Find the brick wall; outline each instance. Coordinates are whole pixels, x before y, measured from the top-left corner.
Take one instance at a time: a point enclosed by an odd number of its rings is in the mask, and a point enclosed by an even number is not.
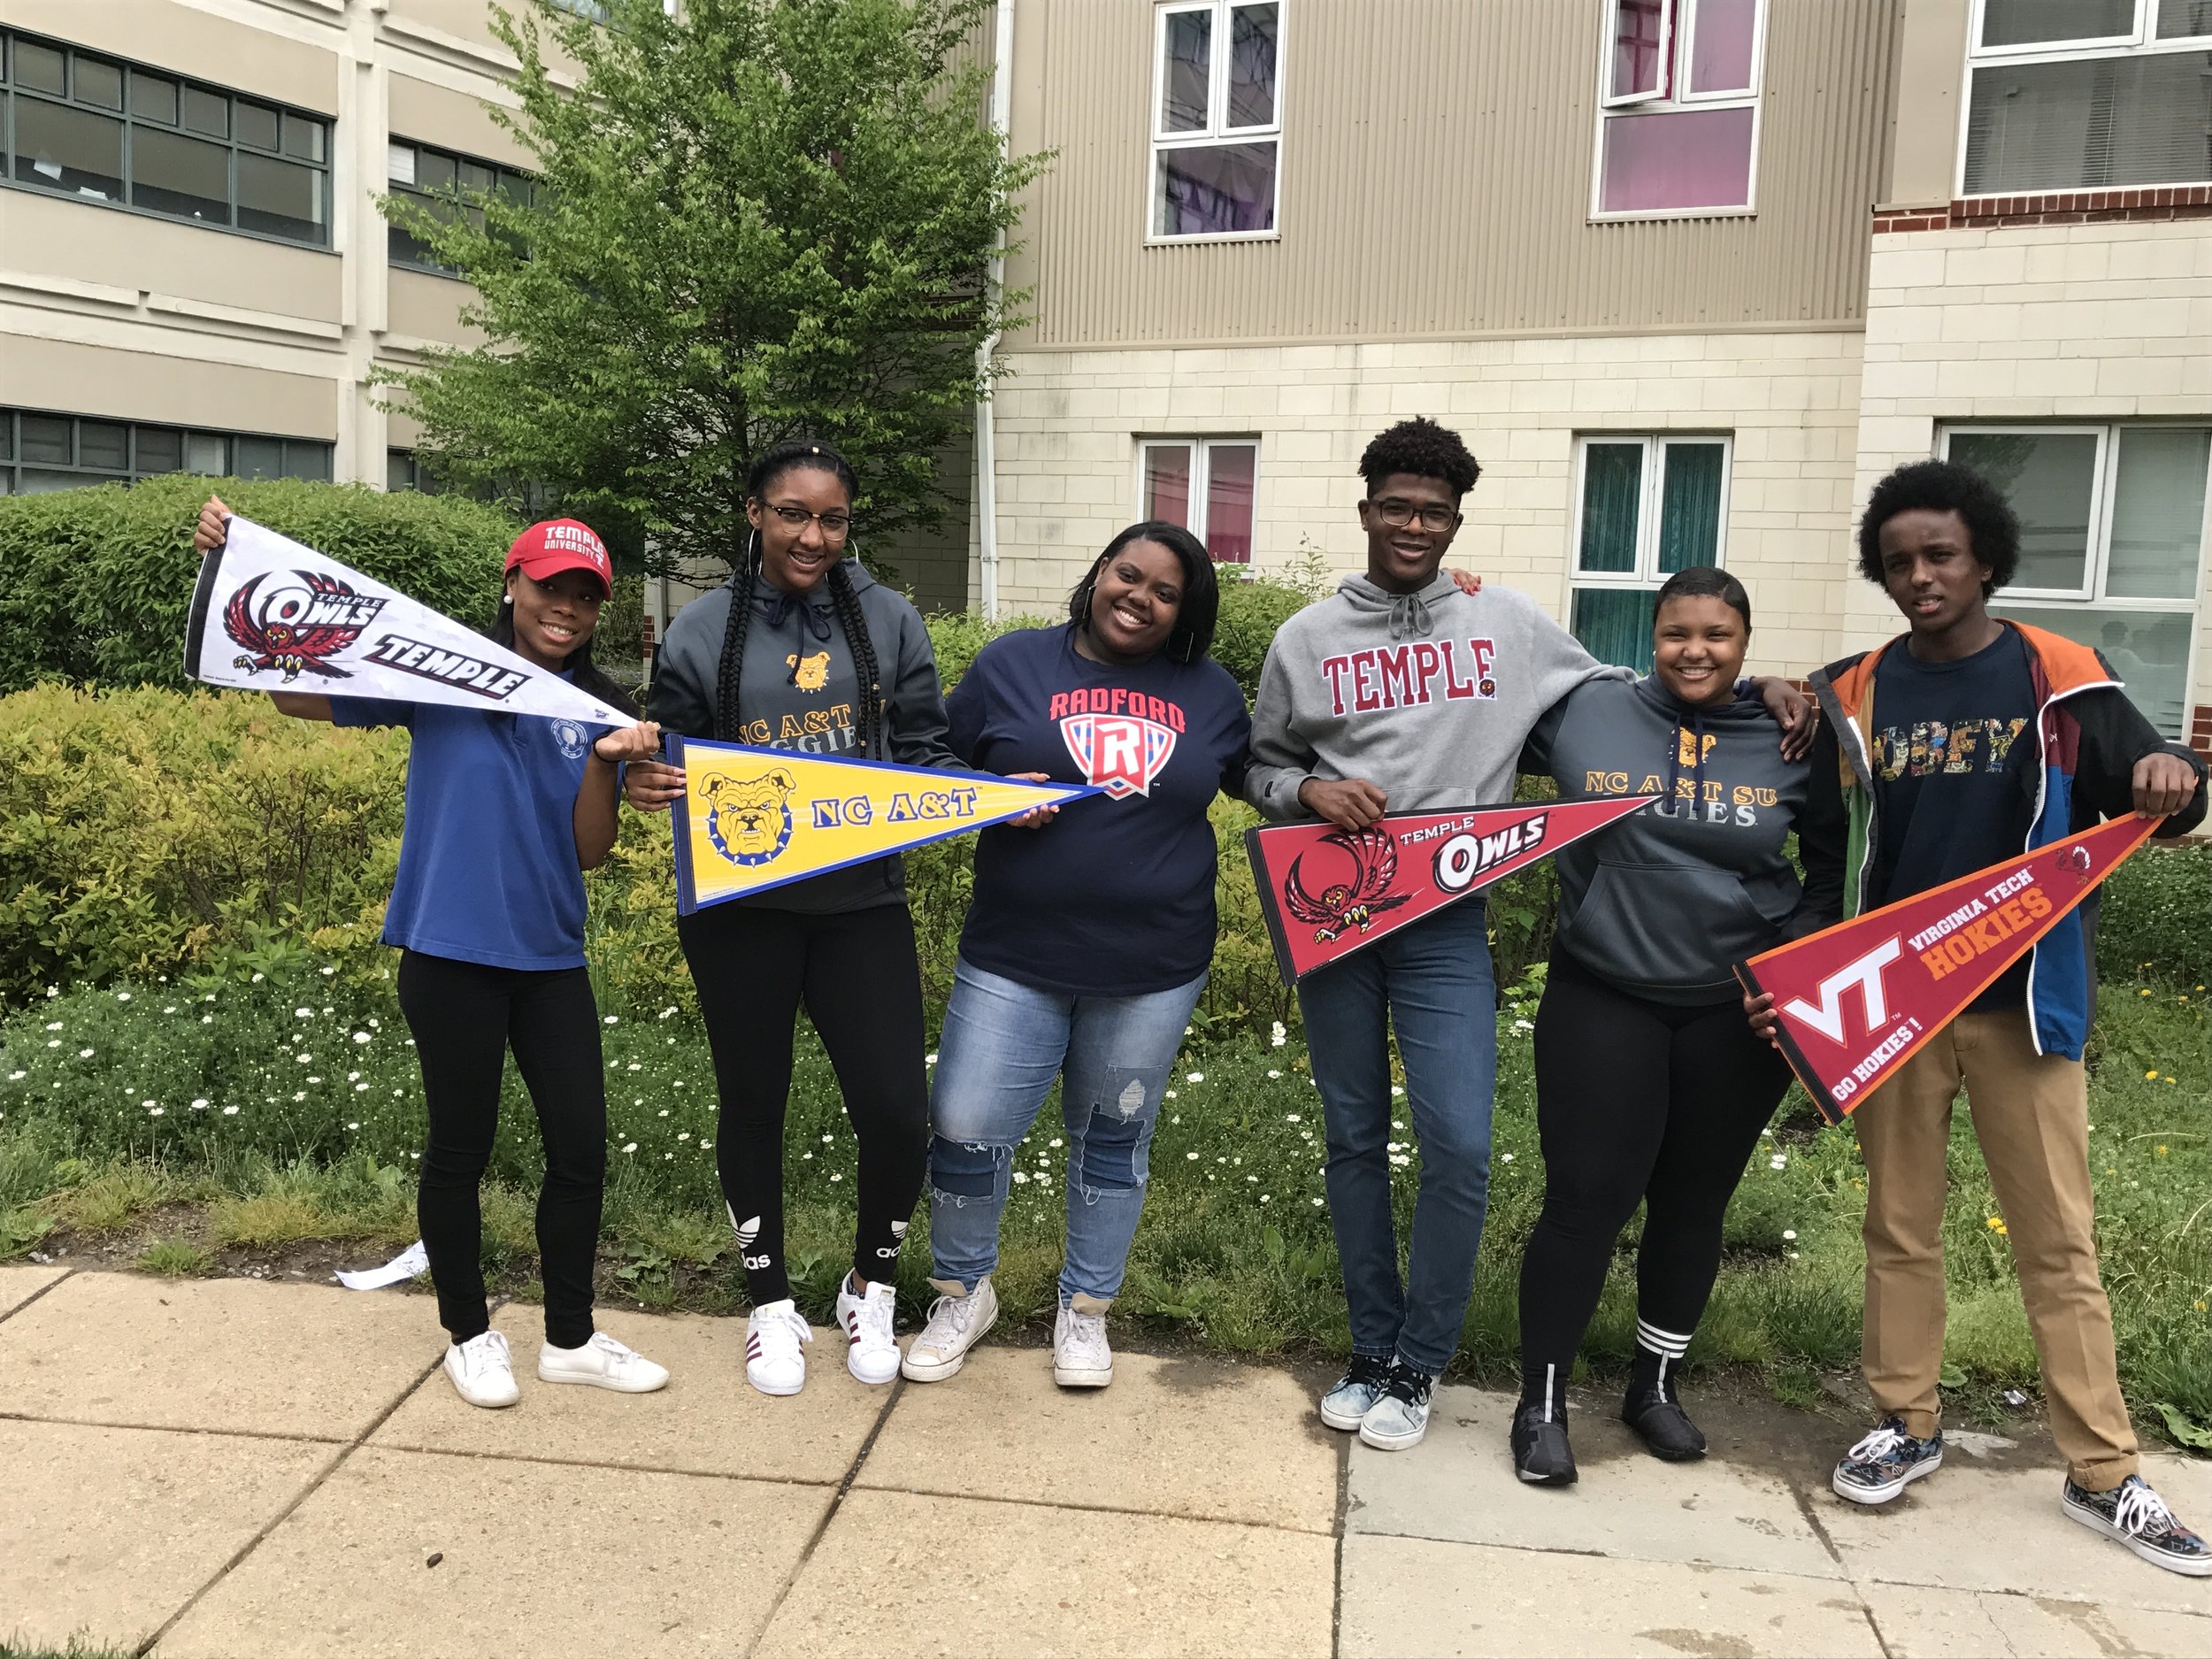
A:
[[[2191,186],[2067,192],[1955,200],[1947,208],[1876,210],[1872,229],[1878,234],[1980,226],[2015,227],[2092,223],[2154,222],[2212,216],[2212,186]]]
[[[1839,591],[1849,573],[1848,525],[1857,429],[1860,336],[1854,331],[1795,330],[1703,334],[1617,335],[1223,349],[1019,353],[996,394],[1002,604],[1011,610],[1053,611],[1104,541],[1138,515],[1137,441],[1143,436],[1257,434],[1261,446],[1255,565],[1279,567],[1310,545],[1343,571],[1363,563],[1356,459],[1373,433],[1400,419],[1425,413],[1461,430],[1483,466],[1452,560],[1528,591],[1556,616],[1566,615],[1576,434],[1583,432],[1729,432],[1734,438],[1725,560],[1749,585],[1757,608],[1755,664],[1798,672],[1832,657]]]

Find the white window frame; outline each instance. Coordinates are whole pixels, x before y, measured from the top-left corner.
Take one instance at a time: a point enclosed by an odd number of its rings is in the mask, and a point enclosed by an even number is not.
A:
[[[1954,434],[2024,435],[2093,434],[2099,439],[2089,518],[2089,539],[2082,586],[2075,590],[2003,587],[1990,602],[2001,606],[2062,609],[2069,606],[2149,615],[2184,615],[2189,619],[2189,648],[2184,668],[2182,734],[2188,731],[2196,688],[2208,558],[2212,552],[2212,480],[2208,481],[2205,523],[2201,526],[2195,585],[2188,599],[2107,596],[2113,510],[2116,502],[2120,433],[2154,430],[2204,431],[2212,420],[2157,419],[2095,424],[2043,425],[1966,420],[1947,423],[1939,431],[1937,454],[1947,460]]]
[[[1722,446],[1722,480],[1712,565],[1724,570],[1732,483],[1732,433],[1676,432],[1618,433],[1596,431],[1577,434],[1573,509],[1567,562],[1571,614],[1572,588],[1653,589],[1663,584],[1670,573],[1658,571],[1660,510],[1663,503],[1666,449],[1677,445]],[[1586,498],[1586,474],[1591,445],[1623,446],[1632,443],[1642,447],[1636,557],[1632,569],[1624,572],[1583,572],[1579,567]]]
[[[1953,198],[1959,200],[1985,200],[2031,195],[2077,195],[2087,191],[2179,188],[2212,182],[2207,179],[2156,180],[2123,185],[2015,188],[1969,195],[1966,186],[1975,70],[1997,64],[2031,64],[2206,51],[2212,44],[2212,33],[2162,39],[2154,34],[2159,0],[2135,0],[2134,26],[2129,34],[2076,41],[2035,42],[1988,48],[1981,45],[1987,0],[1971,0],[1967,52],[1959,98]]]
[[[1282,238],[1284,145],[1282,141],[1290,0],[1273,0],[1278,12],[1272,121],[1259,125],[1229,127],[1215,119],[1227,114],[1230,53],[1226,50],[1231,12],[1251,0],[1164,0],[1155,7],[1147,172],[1143,198],[1146,246],[1181,246],[1216,242],[1277,241]],[[1276,142],[1274,226],[1269,230],[1169,235],[1155,230],[1155,211],[1162,152],[1185,149],[1220,148],[1269,138]],[[1170,16],[1208,12],[1213,18],[1208,91],[1208,122],[1204,128],[1170,133],[1164,127],[1167,27]]]
[[[1610,92],[1614,45],[1615,0],[1601,0],[1601,50],[1598,61],[1597,124],[1592,157],[1588,219],[1593,222],[1637,222],[1648,220],[1755,217],[1757,211],[1760,157],[1763,119],[1763,61],[1771,0],[1755,0],[1749,89],[1697,94],[1686,91],[1700,0],[1666,0],[1663,18],[1661,54],[1666,67],[1659,79],[1662,89],[1671,83],[1677,89],[1671,97],[1660,91],[1615,96]],[[1605,211],[1601,206],[1608,122],[1625,115],[1747,108],[1753,111],[1746,203],[1741,205]],[[1685,6],[1688,8],[1688,27],[1678,27]]]
[[[1185,526],[1212,551],[1208,537],[1212,447],[1217,445],[1249,448],[1253,452],[1253,547],[1244,560],[1212,559],[1217,567],[1256,569],[1259,552],[1259,505],[1263,480],[1263,444],[1256,434],[1226,434],[1198,435],[1162,434],[1140,439],[1137,446],[1135,480],[1136,520],[1153,518],[1147,498],[1148,452],[1158,448],[1180,447],[1191,449],[1190,520]]]

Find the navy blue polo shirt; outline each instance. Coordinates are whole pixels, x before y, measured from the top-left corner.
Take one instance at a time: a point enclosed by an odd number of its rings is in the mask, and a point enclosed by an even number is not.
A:
[[[424,954],[503,968],[549,971],[584,966],[585,890],[574,839],[573,810],[593,742],[613,728],[569,719],[451,706],[333,696],[333,722],[345,727],[406,726],[412,733],[401,854],[383,934],[384,943]]]

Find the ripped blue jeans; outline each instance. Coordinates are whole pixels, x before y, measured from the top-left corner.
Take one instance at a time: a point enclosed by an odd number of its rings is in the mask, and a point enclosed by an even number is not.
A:
[[[929,1170],[933,1277],[947,1290],[956,1282],[964,1294],[997,1265],[999,1225],[1016,1176],[1016,1150],[1038,1116],[1056,1077],[1061,1080],[1066,1161],[1049,1154],[1024,1161],[1064,1171],[1067,1245],[1059,1288],[1061,1303],[1102,1309],[1120,1288],[1148,1179],[1148,1151],[1169,1072],[1207,976],[1167,991],[1127,997],[1073,996],[1041,989],[977,969],[964,959],[957,963],[933,1081]]]

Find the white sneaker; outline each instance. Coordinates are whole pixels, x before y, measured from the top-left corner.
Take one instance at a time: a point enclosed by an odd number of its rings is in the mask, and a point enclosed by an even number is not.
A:
[[[835,1308],[838,1322],[848,1336],[847,1364],[851,1376],[870,1386],[890,1382],[899,1374],[902,1361],[894,1334],[895,1293],[891,1284],[871,1281],[863,1297],[851,1294],[849,1274],[840,1288]]]
[[[1104,1311],[1079,1311],[1071,1307],[1062,1307],[1056,1316],[1054,1340],[1054,1377],[1056,1384],[1067,1387],[1102,1387],[1110,1385],[1113,1379],[1112,1355],[1106,1333]]]
[[[472,1405],[488,1409],[510,1408],[518,1401],[518,1389],[514,1379],[507,1339],[497,1330],[488,1330],[463,1344],[449,1344],[443,1359],[443,1368],[461,1398]]]
[[[967,1294],[944,1294],[933,1302],[926,1328],[909,1346],[899,1367],[909,1381],[931,1382],[949,1379],[964,1366],[965,1355],[995,1324],[1000,1307],[987,1274]],[[949,1281],[932,1280],[941,1288]]]
[[[805,1380],[806,1366],[802,1347],[813,1341],[812,1332],[790,1298],[754,1309],[749,1319],[746,1371],[749,1383],[764,1395],[785,1396],[798,1394]]]
[[[668,1371],[603,1333],[595,1333],[586,1345],[572,1349],[541,1344],[536,1371],[541,1381],[588,1385],[622,1393],[642,1394],[664,1388],[671,1377]]]

